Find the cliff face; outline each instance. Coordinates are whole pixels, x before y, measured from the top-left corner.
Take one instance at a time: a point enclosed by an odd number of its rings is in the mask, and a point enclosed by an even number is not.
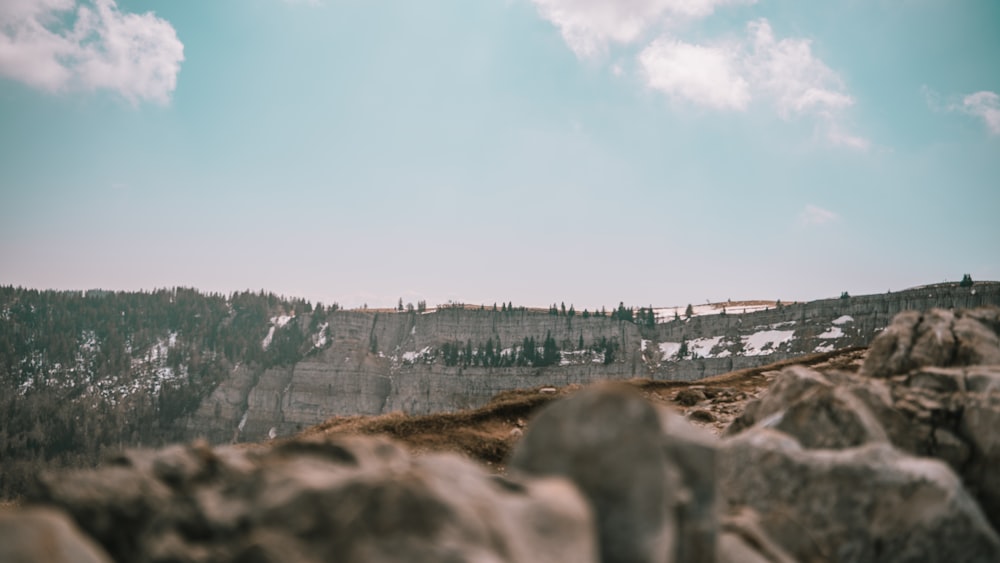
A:
[[[238,365],[185,421],[190,437],[203,436],[215,443],[287,435],[336,415],[370,415],[398,411],[417,414],[478,407],[498,393],[510,389],[643,377],[664,380],[693,380],[741,368],[757,366],[793,356],[852,346],[865,346],[902,310],[1000,305],[1000,283],[979,283],[968,289],[951,284],[919,288],[902,292],[815,301],[742,314],[737,306],[724,315],[707,315],[644,326],[605,317],[555,316],[542,312],[475,310],[448,308],[426,313],[409,312],[389,313],[338,311],[319,319],[301,319],[301,331],[320,328],[306,337],[315,347],[294,364],[268,368]],[[558,345],[560,361],[544,368],[508,362],[457,364],[446,360],[445,347],[465,345],[477,355],[487,349],[498,357],[522,354],[526,337],[539,344],[548,336]]]

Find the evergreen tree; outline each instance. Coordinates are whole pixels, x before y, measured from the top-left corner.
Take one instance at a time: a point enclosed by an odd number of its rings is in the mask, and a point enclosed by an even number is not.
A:
[[[959,282],[959,287],[972,287],[974,283],[972,279],[970,274],[964,274],[962,279],[960,283]]]
[[[688,319],[692,318],[693,314],[693,306],[689,303],[685,311],[685,317]]]

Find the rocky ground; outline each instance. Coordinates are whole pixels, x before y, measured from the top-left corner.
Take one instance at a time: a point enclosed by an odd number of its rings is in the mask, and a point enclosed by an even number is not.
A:
[[[201,443],[125,453],[96,470],[45,474],[21,507],[0,512],[0,560],[74,562],[342,561],[357,562],[707,562],[1000,561],[1000,331],[1000,308],[963,311],[936,310],[901,313],[868,349],[822,354],[688,384],[640,380],[578,388],[541,388],[503,394],[481,409],[443,415],[336,418],[291,439],[252,446],[211,447]]]

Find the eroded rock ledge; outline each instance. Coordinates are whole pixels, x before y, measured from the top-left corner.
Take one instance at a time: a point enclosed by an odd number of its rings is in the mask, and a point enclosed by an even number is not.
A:
[[[496,476],[471,461],[451,454],[414,455],[387,439],[340,435],[300,439],[265,448],[210,447],[203,443],[127,453],[97,470],[45,474],[25,509],[0,519],[0,559],[66,561],[364,561],[573,562],[768,561],[999,561],[1000,545],[1000,308],[959,312],[903,313],[876,339],[860,373],[790,366],[718,439],[668,409],[652,405],[631,388],[604,385],[587,388],[544,407],[530,423],[509,459],[507,476]]]

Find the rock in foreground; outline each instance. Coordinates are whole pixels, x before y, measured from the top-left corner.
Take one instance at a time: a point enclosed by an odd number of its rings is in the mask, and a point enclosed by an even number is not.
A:
[[[563,480],[541,479],[519,482],[493,476],[472,462],[449,453],[414,458],[396,444],[379,438],[342,437],[324,441],[292,442],[272,449],[244,450],[199,446],[175,447],[155,452],[133,452],[106,469],[60,475],[43,479],[37,499],[63,508],[118,561],[375,562],[472,562],[597,561],[590,509],[575,488]]]

